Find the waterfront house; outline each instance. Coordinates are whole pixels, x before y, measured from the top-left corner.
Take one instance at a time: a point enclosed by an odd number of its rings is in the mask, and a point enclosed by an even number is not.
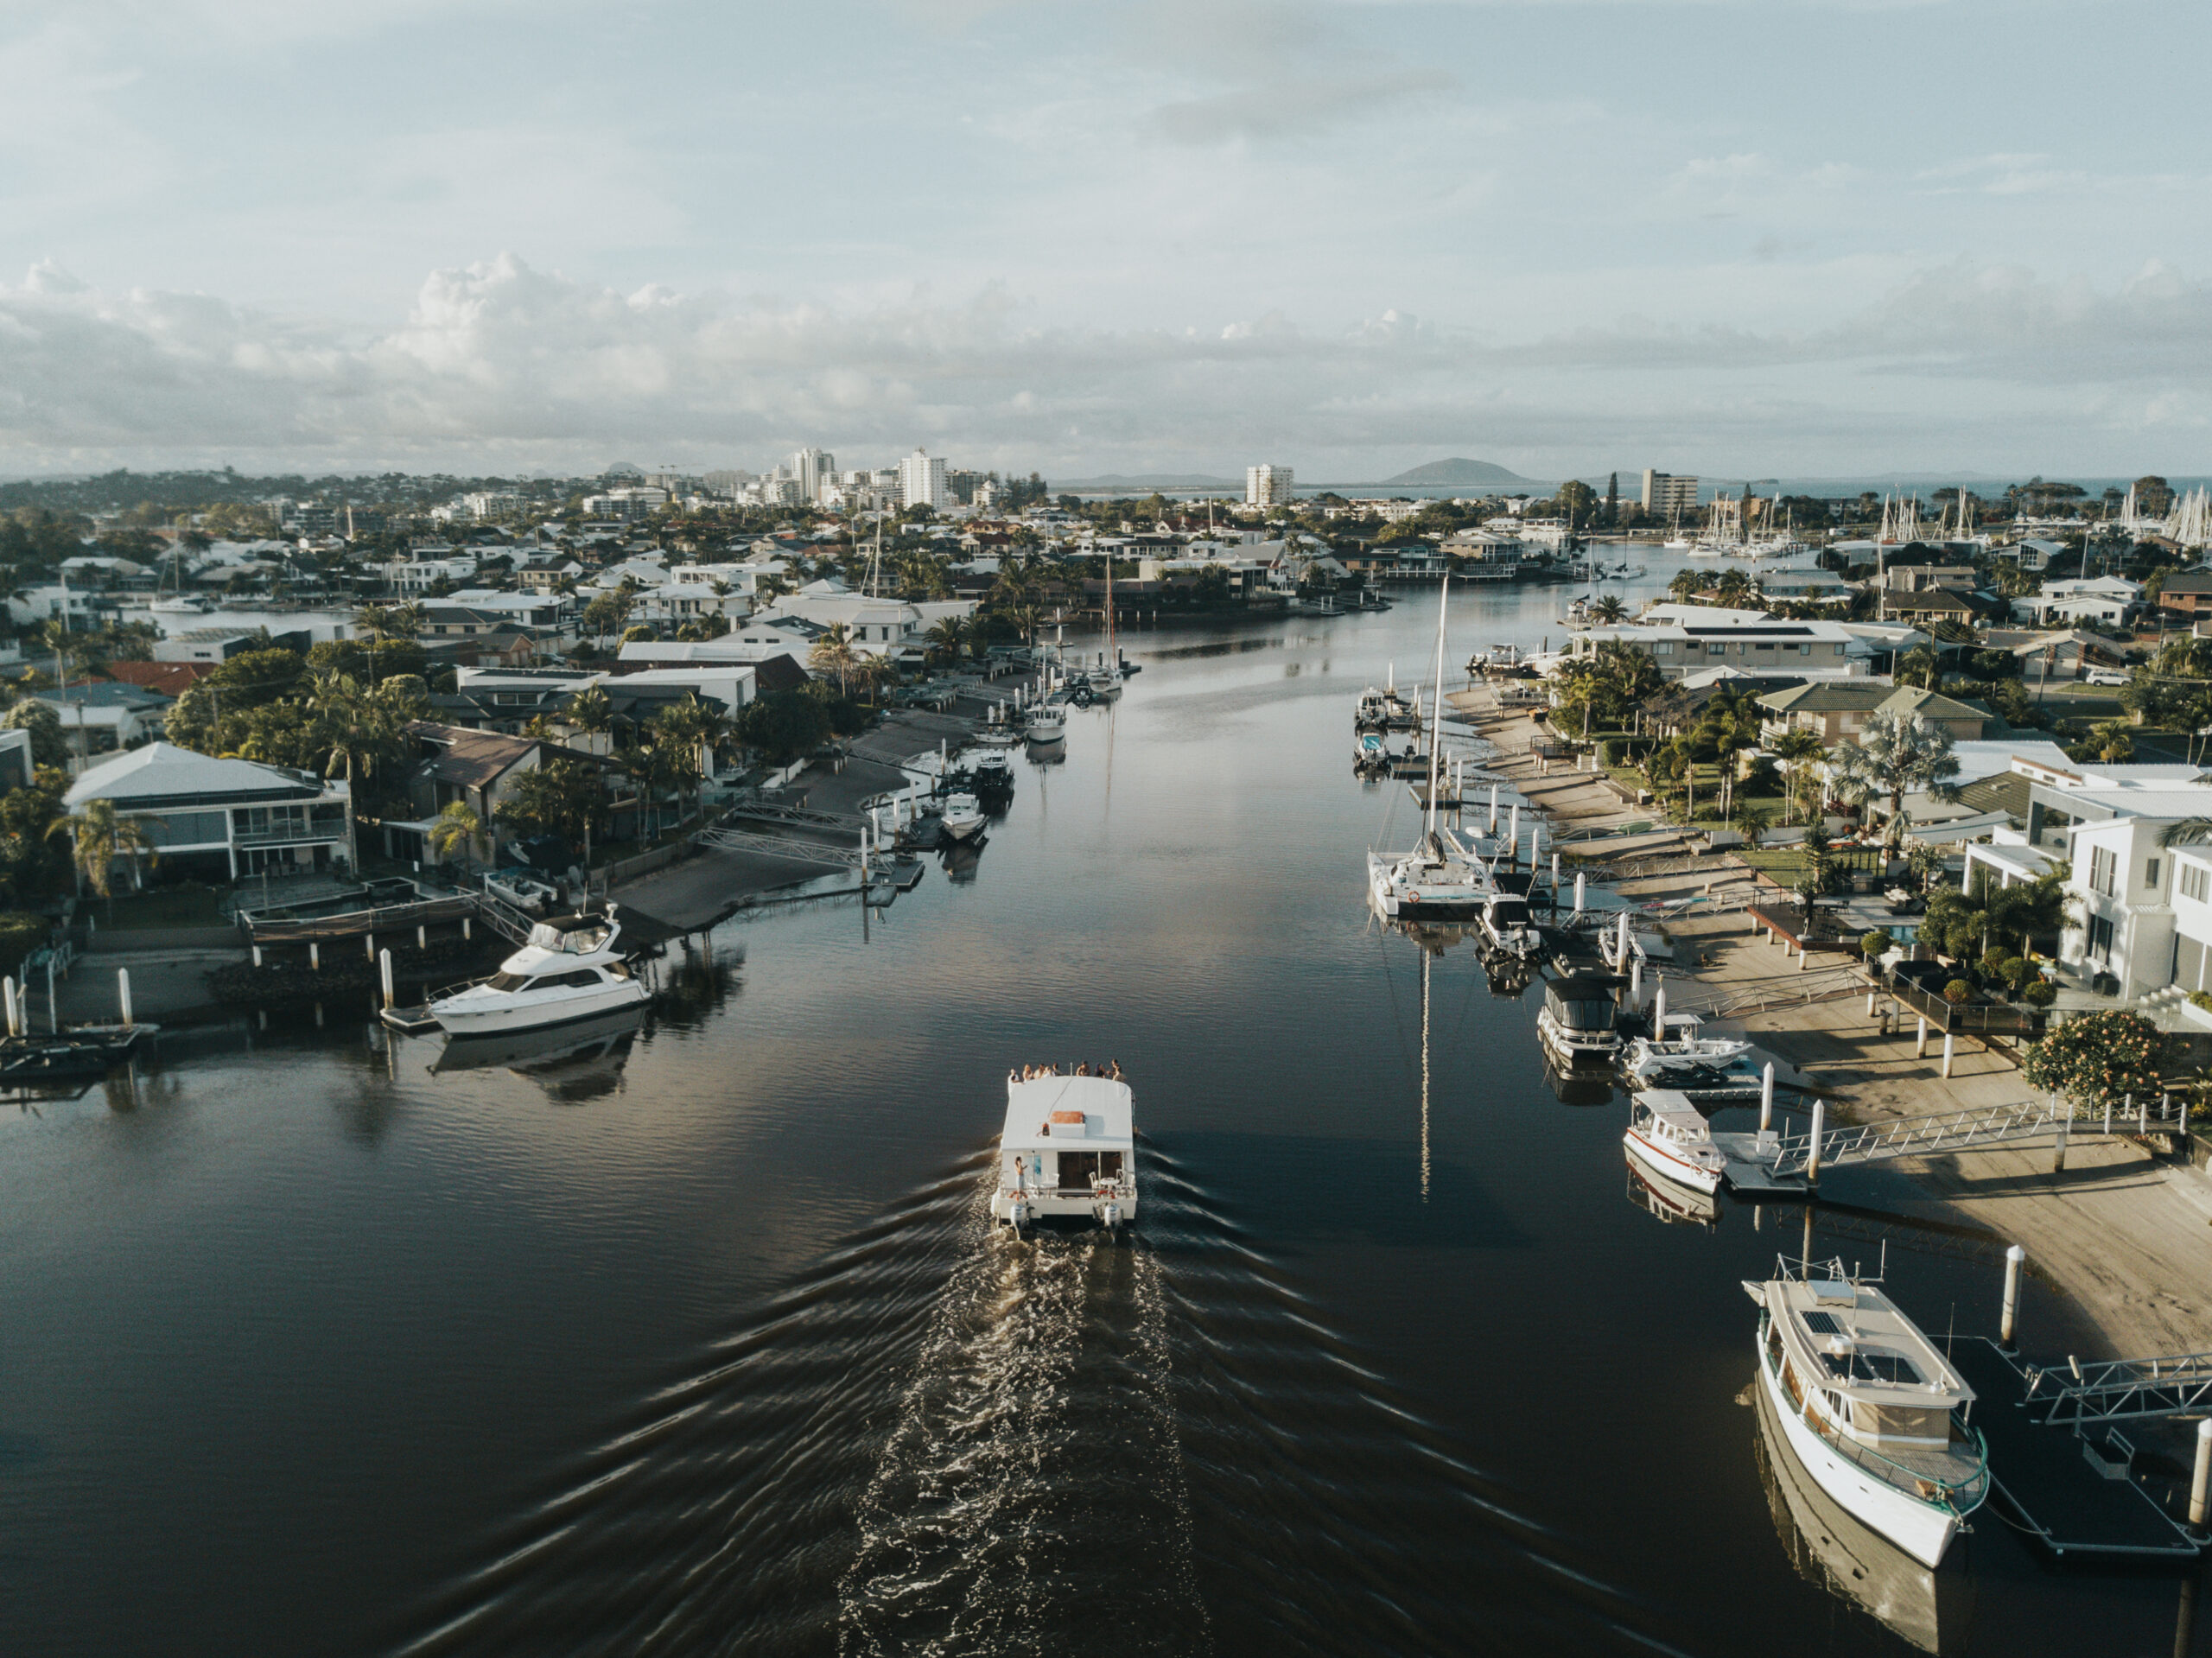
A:
[[[1793,727],[1811,731],[1827,747],[1857,737],[1874,714],[1913,714],[1945,730],[1955,741],[1981,740],[1995,717],[1986,708],[1922,689],[1897,687],[1871,680],[1814,682],[1760,696],[1765,739],[1770,742]]]
[[[2120,577],[2110,575],[2046,582],[2039,594],[2012,600],[2013,616],[2047,626],[2087,623],[2112,626],[2122,625],[2141,603],[2142,585]]]
[[[207,756],[159,740],[123,753],[85,771],[64,796],[64,806],[73,810],[92,799],[105,798],[144,833],[166,868],[205,878],[236,880],[264,870],[321,870],[354,864],[350,790],[346,784],[257,762]]]
[[[1656,606],[1637,623],[1586,629],[1575,635],[1569,649],[1577,656],[1594,656],[1601,644],[1616,643],[1648,655],[1667,679],[1675,680],[1711,667],[1731,666],[1752,674],[1791,674],[1810,678],[1865,675],[1872,651],[1843,624],[1827,620],[1783,621],[1757,612],[1706,612],[1726,619],[1673,619],[1699,607]]]

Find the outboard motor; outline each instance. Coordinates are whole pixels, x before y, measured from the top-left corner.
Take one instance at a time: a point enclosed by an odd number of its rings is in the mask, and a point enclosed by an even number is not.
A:
[[[1109,1231],[1116,1229],[1121,1223],[1122,1213],[1120,1204],[1108,1201],[1100,1210],[1100,1217],[1103,1224]]]
[[[1009,1207],[1008,1218],[1009,1223],[1018,1233],[1027,1229],[1029,1219],[1029,1205],[1026,1197],[1016,1197]]]

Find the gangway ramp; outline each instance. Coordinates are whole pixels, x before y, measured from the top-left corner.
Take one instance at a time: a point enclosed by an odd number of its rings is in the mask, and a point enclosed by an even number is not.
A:
[[[788,835],[778,835],[728,827],[719,827],[701,830],[695,838],[701,846],[820,865],[859,868],[864,860],[857,843],[842,847],[819,841]]]
[[[2212,1409],[2212,1352],[2113,1361],[2024,1371],[2025,1405],[2039,1422],[2074,1429],[2121,1420],[2202,1414]]]

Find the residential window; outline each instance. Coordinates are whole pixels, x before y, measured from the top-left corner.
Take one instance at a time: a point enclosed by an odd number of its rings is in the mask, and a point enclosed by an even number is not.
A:
[[[2145,884],[2145,889],[2155,889],[2159,884],[2162,860],[2156,858],[2146,860]]]
[[[2092,852],[2089,885],[2092,892],[2107,897],[2115,895],[2116,858],[2113,849],[2097,847]]]
[[[2088,955],[2094,959],[2101,962],[2109,962],[2114,935],[2113,923],[2105,917],[2091,917],[2088,930]]]
[[[2201,864],[2183,863],[2178,873],[2178,886],[2182,896],[2197,902],[2207,902],[2208,890],[2212,890],[2212,870]]]

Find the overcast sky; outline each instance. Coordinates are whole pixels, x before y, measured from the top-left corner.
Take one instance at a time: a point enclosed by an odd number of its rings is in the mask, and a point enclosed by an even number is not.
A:
[[[2193,5],[2007,3],[1274,3],[1269,0],[823,0],[780,7],[683,0],[0,0],[0,474],[165,464],[574,471],[612,461],[760,467],[806,441],[861,466],[923,443],[959,462],[1059,475],[1292,465],[1310,479],[1370,480],[1446,454],[1491,459],[1541,479],[1647,465],[1713,475],[2212,473],[2212,134],[2200,80],[2212,27]]]

